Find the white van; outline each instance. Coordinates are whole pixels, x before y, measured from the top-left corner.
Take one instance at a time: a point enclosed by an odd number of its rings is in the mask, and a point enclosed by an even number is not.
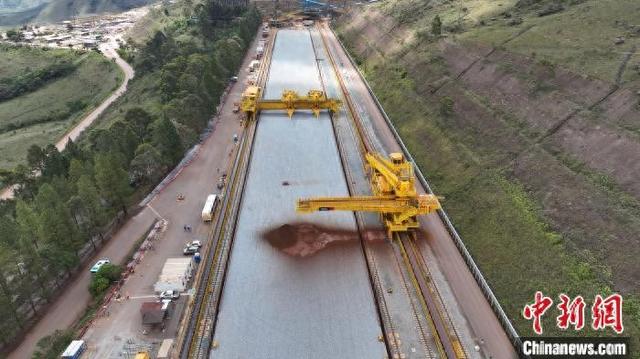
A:
[[[202,220],[205,222],[209,222],[211,221],[213,217],[213,213],[215,210],[218,200],[218,196],[215,194],[211,194],[208,196],[202,211]]]

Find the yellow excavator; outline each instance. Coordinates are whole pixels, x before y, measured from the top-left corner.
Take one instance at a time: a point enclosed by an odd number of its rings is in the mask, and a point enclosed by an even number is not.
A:
[[[290,118],[296,110],[305,109],[311,110],[317,118],[321,110],[326,109],[334,113],[338,111],[341,105],[341,101],[337,99],[328,98],[324,92],[320,90],[310,90],[305,97],[292,90],[284,90],[280,99],[275,99],[271,100],[261,99],[261,88],[257,86],[248,86],[243,93],[240,107],[242,111],[246,113],[249,118],[253,118],[259,111],[266,110],[285,110]]]
[[[324,197],[301,199],[297,200],[296,211],[303,213],[309,213],[317,211],[329,211],[334,210],[379,212],[390,237],[393,232],[405,231],[418,227],[417,215],[432,213],[441,207],[437,196],[430,194],[418,194],[415,187],[415,178],[412,164],[406,161],[402,153],[391,153],[389,160],[378,154],[367,153],[365,158],[368,164],[373,195],[369,196],[337,197]]]

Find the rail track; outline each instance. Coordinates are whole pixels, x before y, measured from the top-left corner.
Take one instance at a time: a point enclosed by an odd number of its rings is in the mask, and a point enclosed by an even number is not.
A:
[[[413,231],[394,235],[392,239],[396,264],[402,276],[402,286],[404,291],[412,300],[412,308],[415,327],[419,331],[421,344],[427,357],[453,358],[466,358],[466,354],[461,344],[453,324],[445,309],[442,299],[437,289],[431,280],[429,270],[422,255],[415,245],[416,235]],[[332,54],[332,50],[321,26],[317,26],[317,30],[320,35],[325,52],[330,63],[338,83],[343,101],[346,105],[345,112],[354,128],[361,158],[368,152],[383,152],[382,146],[376,138],[372,128],[367,126],[362,119],[347,87],[343,75],[339,69]],[[380,319],[383,326],[385,340],[390,358],[399,358],[403,357],[392,319],[387,310],[375,258],[366,242],[362,241],[364,253],[377,302]],[[343,158],[343,167],[351,195],[355,192],[353,176],[346,162]],[[357,226],[364,236],[364,221],[361,213],[355,213]],[[344,156],[338,136],[336,138],[342,158]],[[413,299],[417,298],[418,304]]]
[[[242,135],[236,148],[236,156],[225,172],[230,174],[224,192],[223,198],[209,235],[211,245],[208,246],[201,262],[204,266],[195,279],[196,294],[185,316],[189,320],[184,326],[184,332],[179,334],[180,359],[195,358],[208,358],[210,350],[218,345],[213,340],[213,336],[224,280],[237,222],[237,216],[239,211],[256,130],[256,121],[246,119],[246,128]],[[257,81],[258,86],[263,86],[267,79],[270,66],[271,55],[275,41],[276,32],[272,32],[259,67]]]

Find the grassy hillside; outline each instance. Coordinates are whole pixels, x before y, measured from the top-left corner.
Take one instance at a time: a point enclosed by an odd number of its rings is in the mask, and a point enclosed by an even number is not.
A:
[[[65,50],[47,50],[27,48],[5,47],[0,52],[0,84],[7,83],[13,79],[26,77],[30,74],[50,67],[56,63],[68,62],[74,65],[73,70],[63,76],[40,82],[28,91],[8,100],[0,101],[0,164],[1,169],[10,169],[25,161],[27,150],[33,144],[41,146],[56,142],[73,124],[110,94],[120,84],[122,75],[117,66],[97,53],[82,54]]]
[[[360,7],[337,21],[338,32],[357,60],[418,163],[440,194],[446,197],[444,205],[495,292],[521,334],[531,334],[531,323],[523,319],[520,311],[538,289],[553,297],[562,292],[583,296],[592,304],[594,294],[620,291],[626,298],[624,315],[626,334],[637,339],[640,335],[640,245],[640,166],[639,108],[640,64],[635,50],[640,38],[632,19],[638,8],[636,1],[510,1],[444,1],[390,0],[371,6]],[[546,316],[545,333],[576,335],[555,330],[554,315]],[[442,35],[433,34],[433,21],[437,15],[441,20]],[[587,330],[582,335],[603,334]]]

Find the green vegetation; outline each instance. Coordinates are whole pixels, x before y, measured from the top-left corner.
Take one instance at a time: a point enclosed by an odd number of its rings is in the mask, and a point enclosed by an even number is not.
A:
[[[450,97],[443,97],[443,102],[428,102],[407,104],[403,93],[416,90],[411,80],[403,79],[395,68],[379,65],[367,77],[416,161],[425,171],[436,193],[445,197],[444,205],[502,305],[523,335],[532,334],[530,323],[522,318],[521,313],[524,304],[530,302],[535,291],[541,290],[548,295],[563,293],[571,295],[582,295],[592,301],[594,294],[611,292],[611,280],[605,268],[577,255],[563,243],[562,234],[552,229],[547,218],[542,215],[539,206],[519,181],[503,171],[491,168],[491,159],[483,158],[476,148],[460,138],[460,131],[448,125]],[[555,327],[554,317],[547,316],[544,323],[546,335],[566,335]],[[632,335],[638,332],[638,327],[630,323],[625,328]],[[632,321],[637,321],[639,317],[632,317],[628,311],[624,313]],[[594,335],[594,331],[586,330],[583,334]],[[443,106],[448,109],[443,114]]]
[[[88,111],[105,99],[120,84],[122,75],[116,65],[97,54],[92,52],[84,54],[68,50],[49,50],[1,45],[0,54],[0,111],[3,115],[0,121],[0,169],[10,169],[25,162],[27,150],[31,145],[45,146],[57,140]]]
[[[39,304],[50,301],[55,291],[60,288],[62,275],[74,270],[84,258],[81,254],[88,250],[116,218],[122,214],[182,158],[184,150],[194,144],[216,107],[229,77],[237,72],[247,48],[260,24],[261,18],[254,8],[226,8],[209,1],[193,13],[200,21],[190,23],[182,16],[141,44],[130,48],[136,74],[127,91],[77,143],[70,142],[61,153],[52,145],[28,145],[24,150],[25,164],[16,166],[14,170],[0,172],[0,181],[18,185],[16,201],[0,201],[0,314],[0,342],[7,344],[25,328],[28,318],[36,314]],[[95,277],[90,288],[97,302],[111,282],[117,279],[118,268],[104,267]],[[42,91],[38,90],[0,104],[0,111],[4,105]],[[67,78],[51,82],[42,88],[47,88]],[[72,74],[79,74],[83,68],[81,64]],[[234,21],[220,21],[221,16]],[[75,86],[87,93],[85,86]]]
[[[442,31],[442,23],[440,18],[437,14],[432,22],[432,24],[431,31],[433,35],[441,35]]]
[[[393,0],[362,9],[370,23],[351,21],[350,15],[338,21],[338,35],[346,43],[436,193],[446,198],[443,204],[509,317],[521,335],[532,334],[531,323],[523,318],[522,311],[537,289],[555,298],[560,293],[583,296],[591,305],[595,294],[623,293],[625,300],[624,313],[625,335],[632,337],[635,357],[640,358],[640,288],[638,284],[638,248],[635,243],[640,232],[640,197],[614,174],[624,167],[601,158],[611,169],[595,168],[580,155],[589,150],[571,145],[600,139],[588,135],[605,128],[632,144],[635,138],[615,122],[623,118],[639,118],[635,109],[622,109],[616,100],[589,109],[613,84],[625,52],[638,43],[631,15],[638,5],[631,1],[493,1],[481,0],[434,2],[425,3],[413,0]],[[554,315],[546,315],[544,325],[546,335],[612,335],[612,331],[558,331]],[[622,87],[636,93],[640,74],[633,70],[634,56],[622,75]],[[576,108],[579,112],[556,134],[552,127]],[[442,21],[442,40],[432,32],[436,16]],[[389,42],[402,37],[407,42],[393,51],[387,51]],[[614,44],[618,36],[626,37],[624,43]],[[387,14],[395,18],[395,22],[385,22]],[[609,148],[609,142],[601,141],[602,148]],[[413,9],[420,17],[405,9]]]
[[[52,334],[44,337],[38,341],[36,352],[33,354],[32,359],[56,359],[60,357],[60,355],[72,341],[74,336],[73,331],[69,330],[61,331],[63,330],[57,330]]]
[[[111,285],[111,284],[116,282],[120,279],[122,271],[122,267],[117,265],[105,264],[98,271],[92,278],[89,286],[89,290],[94,297],[101,297],[107,290]]]

